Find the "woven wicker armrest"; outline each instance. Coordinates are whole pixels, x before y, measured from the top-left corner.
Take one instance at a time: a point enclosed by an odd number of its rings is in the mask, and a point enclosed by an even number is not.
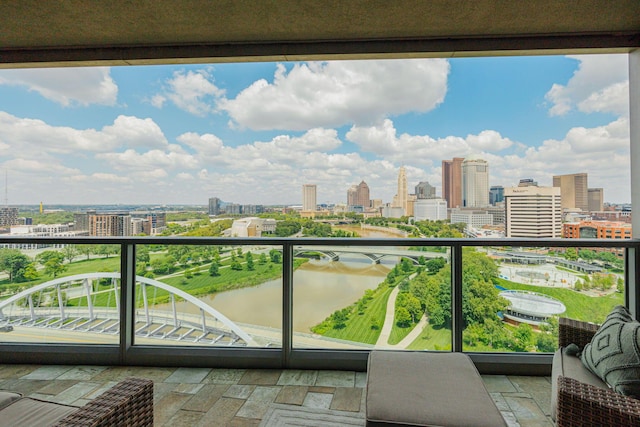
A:
[[[558,383],[557,427],[592,426],[640,426],[640,400],[625,396],[611,390],[601,388],[580,382],[571,378],[559,376]]]
[[[559,347],[565,347],[569,344],[574,343],[581,349],[590,342],[593,336],[598,329],[599,325],[587,322],[564,318],[559,318]]]
[[[153,382],[149,379],[129,378],[117,384],[73,413],[60,420],[55,426],[60,427],[95,426],[103,427],[110,426],[153,427]]]

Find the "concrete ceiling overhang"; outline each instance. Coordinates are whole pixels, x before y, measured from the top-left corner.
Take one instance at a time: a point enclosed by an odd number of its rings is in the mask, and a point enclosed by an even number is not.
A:
[[[640,46],[640,0],[279,0],[63,0],[53,1],[31,0],[5,0],[0,3],[0,67],[116,64],[138,64],[168,62],[279,60],[353,57],[440,56],[597,51],[627,51]]]

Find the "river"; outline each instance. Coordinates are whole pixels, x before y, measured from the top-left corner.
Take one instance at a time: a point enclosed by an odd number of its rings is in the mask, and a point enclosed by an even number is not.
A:
[[[293,329],[298,332],[310,332],[310,327],[319,323],[336,310],[346,307],[358,300],[367,289],[375,289],[384,279],[397,260],[384,258],[380,264],[372,264],[371,260],[362,255],[342,255],[340,261],[331,261],[327,259],[311,260],[295,270],[293,278]],[[282,328],[282,279],[268,281],[257,286],[237,289],[201,297],[200,299],[237,323],[256,325],[273,328]],[[362,237],[398,237],[379,230],[362,230],[357,226],[339,228],[357,232]],[[178,303],[178,311],[186,311],[196,314],[198,309],[193,304]],[[156,309],[170,309],[168,305],[160,305]]]

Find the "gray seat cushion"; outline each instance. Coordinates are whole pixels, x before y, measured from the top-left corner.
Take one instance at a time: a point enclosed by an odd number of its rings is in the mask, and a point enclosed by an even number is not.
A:
[[[418,352],[372,351],[369,357],[366,404],[366,412],[367,426],[484,426],[489,427],[506,426],[504,419],[486,389],[483,382],[474,365],[467,355],[459,353],[436,353]]]
[[[70,406],[28,398],[22,398],[0,410],[0,427],[14,427],[18,426],[41,427],[46,427],[52,425],[66,416],[78,410],[77,407]]]
[[[564,348],[560,348],[555,352],[553,361],[551,378],[552,382],[551,409],[551,416],[555,422],[557,413],[558,377],[563,376],[575,379],[581,382],[602,388],[608,389],[608,386],[599,378],[587,369],[579,358],[575,356],[565,354]]]

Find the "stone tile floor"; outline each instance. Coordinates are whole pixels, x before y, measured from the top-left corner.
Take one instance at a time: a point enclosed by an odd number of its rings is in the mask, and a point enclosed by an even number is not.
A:
[[[35,398],[80,406],[124,378],[132,376],[147,378],[154,380],[155,426],[258,426],[272,404],[283,404],[323,410],[333,410],[364,414],[366,373],[349,371],[273,370],[216,369],[202,368],[173,368],[73,366],[0,365],[0,389],[16,391]],[[550,377],[538,377],[490,375],[482,377],[488,390],[510,426],[552,426],[550,419]]]

